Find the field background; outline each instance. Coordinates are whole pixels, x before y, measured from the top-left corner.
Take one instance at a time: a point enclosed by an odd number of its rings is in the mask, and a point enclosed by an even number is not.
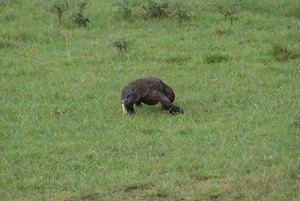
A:
[[[300,100],[300,1],[290,0],[251,0],[239,2],[232,25],[228,17],[214,9],[216,4],[228,8],[233,1],[183,1],[190,10],[185,14],[191,19],[179,24],[176,16],[159,19],[145,19],[136,11],[129,18],[118,15],[119,6],[114,6],[108,1],[89,0],[82,13],[90,20],[86,27],[78,27],[69,17],[74,10],[65,11],[62,16],[61,26],[56,15],[39,6],[32,0],[0,0],[0,187],[1,200],[163,200],[299,200]],[[155,75],[172,87],[176,94],[175,104],[184,110],[185,114],[172,115],[156,106],[142,106],[135,115],[123,116],[120,101],[121,89],[133,79]],[[128,50],[120,53],[115,45],[118,40],[124,40],[130,43]]]

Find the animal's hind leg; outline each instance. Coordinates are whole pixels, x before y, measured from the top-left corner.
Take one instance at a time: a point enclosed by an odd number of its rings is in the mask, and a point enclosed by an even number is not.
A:
[[[162,103],[162,107],[164,110],[168,110],[171,113],[177,112],[180,113],[184,113],[182,109],[172,104],[172,103],[163,93],[156,91],[155,94],[160,102]]]
[[[161,85],[162,83],[163,89],[163,94],[169,99],[172,104],[175,98],[175,94],[171,87],[170,87],[166,84],[162,82]]]

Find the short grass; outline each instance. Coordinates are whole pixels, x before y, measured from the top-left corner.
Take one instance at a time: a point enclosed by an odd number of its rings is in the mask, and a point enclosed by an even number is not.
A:
[[[55,15],[33,6],[34,0],[1,1],[0,60],[0,160],[0,197],[5,200],[299,200],[299,195],[300,72],[299,68],[300,34],[300,3],[294,0],[278,1],[242,1],[237,20],[232,23],[211,6],[211,2],[193,3],[197,7],[191,20],[182,22],[180,28],[176,19],[146,20],[136,15],[129,21],[114,18],[109,2],[90,0],[83,13],[92,21],[86,28],[79,28],[69,20],[67,14],[63,15],[61,27]],[[182,115],[173,115],[160,110],[160,106],[145,106],[137,109],[137,114],[123,117],[120,102],[120,91],[129,81],[146,76],[157,76],[173,88],[176,94],[175,104],[186,112]],[[121,54],[112,42],[119,37],[131,38],[132,45],[130,49]]]

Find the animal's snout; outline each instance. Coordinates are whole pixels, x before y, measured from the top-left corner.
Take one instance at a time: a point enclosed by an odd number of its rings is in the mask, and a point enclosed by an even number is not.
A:
[[[128,99],[122,99],[121,102],[121,104],[125,104],[127,100]]]

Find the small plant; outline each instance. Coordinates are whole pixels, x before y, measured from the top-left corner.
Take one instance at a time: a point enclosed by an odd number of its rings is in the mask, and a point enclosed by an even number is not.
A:
[[[133,10],[136,5],[137,4],[133,1],[127,0],[121,0],[117,1],[112,1],[114,2],[108,1],[108,2],[112,4],[112,6],[116,7],[117,9],[115,11],[115,16],[116,16],[124,20],[130,20],[133,12]]]
[[[65,11],[70,9],[70,2],[67,0],[52,0],[46,1],[40,0],[35,2],[38,7],[42,7],[44,9],[53,13],[58,16],[58,22],[60,26],[62,23],[62,15]]]
[[[35,2],[35,6],[45,9],[45,10],[55,14],[58,18],[58,21],[59,25],[62,25],[62,16],[64,12],[71,9],[74,5],[79,4],[80,4],[81,6],[82,4],[80,14],[82,10],[86,3],[81,3],[81,5],[78,1],[74,0],[36,0]]]
[[[80,8],[79,13],[82,14],[83,9],[87,4],[87,2],[80,2],[79,5]]]
[[[169,9],[171,14],[169,15],[176,17],[177,17],[180,29],[183,21],[186,21],[191,19],[189,18],[195,14],[193,13],[192,12],[192,7],[187,4],[188,3],[182,2],[174,2],[176,3],[172,3]]]
[[[124,36],[122,37],[117,38],[112,41],[112,45],[117,48],[120,56],[120,58],[122,58],[124,53],[131,49],[133,44],[133,40],[131,38],[125,37]]]
[[[85,27],[87,26],[87,22],[90,22],[88,18],[84,17],[82,14],[78,13],[73,13],[70,17],[70,18],[75,20],[73,21],[77,24],[78,24],[79,27]]]
[[[62,22],[61,17],[63,12],[68,9],[68,4],[66,3],[67,4],[63,4],[61,1],[61,4],[58,3],[52,6],[49,10],[51,12],[57,15],[58,17],[59,24],[60,26]]]
[[[73,14],[69,17],[72,19],[73,19],[76,24],[80,27],[85,27],[87,26],[87,22],[90,22],[89,19],[82,15],[83,8],[88,4],[85,2],[81,2],[80,4],[79,2],[79,6],[80,8],[79,13],[71,13]]]
[[[144,14],[143,15],[144,19],[153,19],[151,18],[160,19],[168,16],[168,13],[169,3],[165,2],[157,2],[151,1],[146,5],[142,5],[142,9],[144,10]]]
[[[230,21],[230,24],[233,25],[233,21],[238,19],[238,17],[237,15],[239,11],[240,3],[241,0],[237,0],[237,1],[232,2],[227,5],[223,5],[221,4],[215,3],[213,7],[214,7],[215,11],[216,10],[225,16],[226,19],[227,17]]]
[[[300,58],[300,52],[286,46],[277,42],[273,44],[273,46],[272,53],[274,57],[275,57],[277,61],[287,61],[291,59],[296,59]]]
[[[150,1],[134,0],[131,1],[127,0],[120,0],[115,2],[111,3],[111,5],[118,8],[115,12],[120,18],[126,20],[130,20],[134,13],[141,16],[145,19],[161,19],[165,17],[174,17],[178,19],[179,26],[181,27],[182,22],[188,20],[195,14],[191,12],[192,8],[188,3],[181,1],[162,1],[156,0],[158,1],[148,0]]]

